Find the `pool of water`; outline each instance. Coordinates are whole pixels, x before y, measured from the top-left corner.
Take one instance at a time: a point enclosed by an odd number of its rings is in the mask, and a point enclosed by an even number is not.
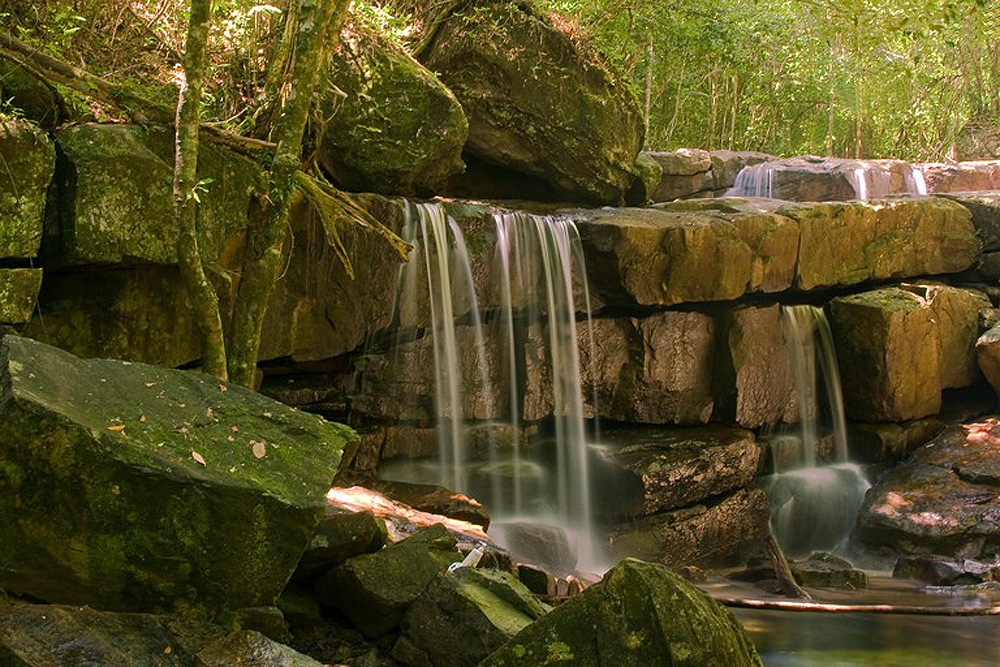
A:
[[[853,667],[857,666],[902,667],[1000,667],[1000,616],[947,616],[948,611],[981,609],[1000,606],[1000,593],[995,585],[961,588],[928,588],[914,582],[894,580],[883,574],[870,574],[869,589],[849,592],[820,589],[808,589],[816,601],[843,604],[876,604],[940,609],[943,615],[920,615],[885,613],[799,612],[733,608],[733,612],[748,631],[767,667]],[[727,583],[706,586],[715,597],[779,599],[748,586]]]

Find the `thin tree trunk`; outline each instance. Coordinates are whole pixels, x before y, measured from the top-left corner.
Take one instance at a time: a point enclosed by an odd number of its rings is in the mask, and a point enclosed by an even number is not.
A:
[[[648,34],[647,55],[647,62],[645,82],[644,117],[644,141],[647,147],[649,146],[650,125],[650,121],[652,101],[654,46],[654,42],[653,33]]]
[[[797,583],[785,556],[769,525],[769,530],[765,545],[773,566],[778,583],[782,593],[787,596],[806,600],[810,600],[811,596]]]
[[[205,272],[198,243],[197,222],[198,217],[197,168],[202,89],[205,69],[207,36],[212,14],[212,0],[191,0],[190,20],[183,62],[184,78],[180,86],[176,116],[175,159],[173,189],[175,226],[177,231],[177,255],[181,276],[194,310],[201,335],[203,371],[222,379],[227,379],[226,352],[218,297]]]
[[[268,300],[282,268],[288,216],[295,188],[294,177],[299,167],[303,135],[319,73],[325,54],[325,46],[338,35],[345,19],[349,0],[301,0],[299,27],[296,37],[295,55],[287,100],[273,135],[276,143],[275,157],[269,173],[266,192],[257,192],[248,223],[245,259],[233,312],[229,350],[229,377],[236,382],[250,387],[254,382],[265,310]]]

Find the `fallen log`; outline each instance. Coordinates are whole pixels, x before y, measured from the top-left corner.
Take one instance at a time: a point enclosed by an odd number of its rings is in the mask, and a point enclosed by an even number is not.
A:
[[[892,614],[957,617],[962,616],[1000,616],[1000,606],[976,607],[941,607],[914,605],[870,604],[849,604],[808,601],[752,599],[725,597],[715,597],[714,599],[727,607],[763,610],[799,612]]]

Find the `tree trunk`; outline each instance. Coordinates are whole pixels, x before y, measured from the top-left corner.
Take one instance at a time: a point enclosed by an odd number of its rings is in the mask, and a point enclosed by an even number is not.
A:
[[[212,0],[191,0],[190,20],[183,62],[184,78],[180,86],[176,117],[174,178],[173,182],[174,216],[177,233],[177,255],[180,272],[195,314],[201,335],[203,371],[222,379],[227,379],[226,354],[222,321],[216,292],[206,275],[198,242],[198,225],[197,164],[199,148],[199,130],[202,89],[205,68],[207,36],[212,14]]]
[[[301,0],[300,12],[293,64],[286,103],[273,134],[276,145],[275,156],[267,180],[266,191],[256,193],[248,224],[245,257],[231,324],[229,354],[229,377],[233,381],[250,387],[254,382],[266,305],[283,266],[284,250],[288,217],[295,188],[294,176],[299,167],[303,135],[313,95],[325,55],[325,47],[338,35],[346,16],[349,0]]]

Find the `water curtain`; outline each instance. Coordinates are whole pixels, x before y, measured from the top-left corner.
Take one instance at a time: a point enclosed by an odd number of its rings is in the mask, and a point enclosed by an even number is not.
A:
[[[463,231],[440,203],[422,203],[409,206],[405,232],[417,248],[401,277],[401,303],[427,298],[434,354],[435,412],[439,435],[438,481],[449,488],[475,495],[486,503],[496,523],[512,516],[524,521],[554,522],[580,536],[580,561],[587,561],[593,529],[577,323],[577,314],[591,312],[583,256],[576,225],[570,218],[503,211],[493,213],[494,256],[471,258]],[[551,409],[540,415],[538,405],[533,405],[531,418],[550,417],[555,461],[552,469],[540,472],[538,463],[525,460],[522,452],[528,373],[534,374],[530,400]],[[502,429],[492,428],[487,439],[485,458],[481,437],[470,443],[469,430],[480,424],[481,417],[471,413],[472,392],[502,413]],[[418,294],[418,284],[426,283],[427,295]],[[463,347],[471,340],[475,354]]]

